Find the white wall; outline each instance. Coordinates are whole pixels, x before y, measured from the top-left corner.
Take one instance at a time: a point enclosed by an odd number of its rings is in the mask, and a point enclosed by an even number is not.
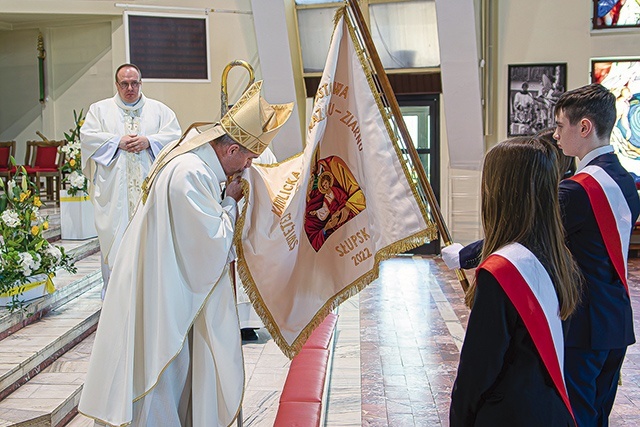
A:
[[[43,129],[41,117],[42,107],[39,102],[38,63],[36,50],[38,31],[33,29],[24,29],[11,32],[0,32],[0,140],[4,141],[13,140],[39,139],[34,131]],[[25,150],[17,150],[16,159],[18,163],[23,163]]]
[[[440,165],[441,169],[440,208],[449,232],[454,242],[468,244],[482,238],[480,216],[480,182],[481,172],[477,170],[454,169],[450,167],[449,154],[444,103],[447,102],[440,97],[440,104],[441,130],[440,134],[441,154]]]

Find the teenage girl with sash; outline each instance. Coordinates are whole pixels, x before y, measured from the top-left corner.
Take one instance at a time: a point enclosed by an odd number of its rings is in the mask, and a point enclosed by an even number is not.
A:
[[[576,426],[568,396],[563,372],[564,346],[561,321],[569,317],[578,303],[580,278],[575,264],[564,243],[558,198],[558,162],[556,149],[539,137],[519,137],[497,144],[485,157],[482,179],[482,218],[485,237],[481,263],[476,272],[476,278],[466,296],[467,302],[472,308],[462,349],[457,377],[453,387],[450,414],[450,426]]]

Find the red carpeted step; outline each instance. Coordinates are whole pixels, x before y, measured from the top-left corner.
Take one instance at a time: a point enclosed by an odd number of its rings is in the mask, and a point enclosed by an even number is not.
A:
[[[301,350],[292,360],[282,392],[274,426],[279,427],[318,427],[320,422],[321,407],[328,364],[329,350],[329,345],[337,320],[337,315],[331,312],[313,332]]]
[[[313,332],[303,347],[303,349],[308,348],[327,349],[337,321],[338,315],[334,313],[330,313],[325,319]]]
[[[321,403],[328,361],[329,351],[324,349],[308,349],[304,348],[295,356],[291,363],[289,370],[279,402],[314,402]]]
[[[317,402],[280,402],[274,425],[274,427],[295,427],[318,426],[320,422],[321,403]]]

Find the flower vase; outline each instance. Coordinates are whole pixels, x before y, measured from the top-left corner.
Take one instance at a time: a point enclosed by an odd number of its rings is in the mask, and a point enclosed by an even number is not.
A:
[[[27,283],[21,285],[17,285],[6,292],[0,294],[0,306],[6,306],[11,303],[13,295],[20,294],[19,299],[24,302],[27,302],[55,292],[56,288],[52,281],[52,276],[48,276],[47,274],[38,274],[38,275],[27,277]]]
[[[83,240],[97,236],[94,220],[94,208],[89,196],[82,192],[79,193],[74,196],[69,195],[66,190],[61,190],[60,199],[61,238],[64,240]]]

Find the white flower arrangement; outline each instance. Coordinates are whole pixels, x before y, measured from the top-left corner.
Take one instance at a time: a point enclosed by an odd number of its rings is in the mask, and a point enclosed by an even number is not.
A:
[[[53,277],[58,269],[64,269],[72,273],[76,271],[72,261],[62,248],[50,244],[43,235],[43,231],[49,228],[48,218],[42,216],[39,210],[42,203],[36,193],[36,185],[29,180],[23,167],[19,167],[17,172],[5,185],[3,179],[0,182],[0,206],[0,296],[11,296],[11,300],[7,307],[11,311],[25,307],[23,302],[20,298],[26,284],[30,282],[32,276],[43,275],[48,278]]]
[[[5,211],[4,211],[1,216],[2,220],[6,225],[8,227],[13,228],[17,227],[20,223],[19,214],[15,211],[10,209]]]
[[[82,173],[81,168],[81,152],[80,129],[84,122],[83,112],[82,109],[78,115],[74,109],[74,114],[75,128],[70,130],[71,133],[63,133],[67,142],[64,146],[60,147],[59,151],[65,154],[66,161],[60,170],[67,175],[62,181],[69,184],[68,194],[74,196],[78,193],[87,194],[88,180]]]

